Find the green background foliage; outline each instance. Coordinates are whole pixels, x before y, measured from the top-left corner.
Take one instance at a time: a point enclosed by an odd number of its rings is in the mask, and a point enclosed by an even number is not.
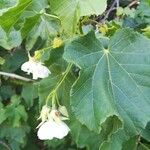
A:
[[[141,0],[139,3],[131,0],[126,1],[122,0],[119,1],[111,0],[22,0],[0,0],[0,150],[47,150],[49,149],[56,150],[150,150],[150,50],[150,0]],[[61,140],[57,139],[42,141],[37,138],[37,125],[41,122],[38,120],[42,106],[45,104],[49,94],[56,89],[58,102],[67,108],[69,115],[69,120],[65,122],[71,130],[68,136]],[[44,79],[32,80],[32,76],[25,73],[20,69],[22,64],[28,60],[28,52],[50,69],[51,73],[48,77]],[[51,107],[51,98],[48,103]],[[24,78],[19,79],[17,75]],[[119,2],[119,7],[116,3]]]

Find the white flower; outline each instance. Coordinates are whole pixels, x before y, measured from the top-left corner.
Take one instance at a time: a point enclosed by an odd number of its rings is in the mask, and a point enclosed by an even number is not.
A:
[[[46,120],[47,122],[48,117],[50,113],[50,109],[51,111],[50,107],[49,107],[46,105],[45,104],[42,108],[40,116],[38,119],[41,119],[43,121],[36,127],[39,128]]]
[[[21,70],[22,70],[28,74],[32,73],[33,75],[33,79],[44,78],[48,77],[51,72],[50,73],[49,69],[45,66],[41,64],[43,63],[39,62],[34,61],[31,57],[27,63],[26,61],[23,65],[22,63]]]
[[[27,61],[29,62],[25,62],[23,65],[22,63],[21,70],[24,70],[22,71],[27,72],[27,74],[29,74],[33,72],[33,68],[37,67],[36,66],[34,62],[32,61]]]
[[[54,138],[62,139],[63,138],[67,135],[70,130],[68,126],[62,121],[59,122],[55,122],[55,121],[51,119],[47,121],[41,125],[39,129],[37,134],[39,139],[44,140],[52,140]]]
[[[37,133],[39,139],[44,140],[52,140],[54,138],[62,139],[63,138],[67,135],[70,130],[68,126],[61,120],[60,113],[56,110],[52,110],[49,115],[47,119],[47,121],[40,123],[38,132]]]

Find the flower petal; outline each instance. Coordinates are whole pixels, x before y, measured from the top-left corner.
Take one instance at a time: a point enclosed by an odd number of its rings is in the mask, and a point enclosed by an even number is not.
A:
[[[34,65],[31,61],[27,61],[29,62],[25,62],[23,65],[22,63],[21,70],[28,73],[29,74],[33,72],[33,69],[31,69],[35,66]]]
[[[68,126],[63,122],[62,121],[58,123],[54,122],[56,121],[50,120],[46,122],[41,125],[39,129],[37,134],[39,139],[44,140],[52,140],[54,138],[62,139],[63,138],[67,135],[70,130]]]
[[[40,62],[36,62],[32,60],[28,60],[30,61],[24,63],[23,65],[22,63],[21,70],[22,70],[28,74],[32,73],[33,75],[33,79],[44,78],[48,77],[51,72],[50,71],[46,66],[42,65],[42,63]]]
[[[55,133],[54,137],[60,139],[64,138],[68,133],[70,130],[68,126],[62,121],[58,123],[56,123],[57,129]]]
[[[48,121],[48,122],[43,123],[40,127],[37,133],[39,139],[44,140],[52,140],[54,137],[54,130],[56,130],[55,125],[54,126],[53,122]]]
[[[48,77],[51,72],[50,71],[48,68],[40,63],[37,63],[36,66],[37,70],[35,70],[35,73],[38,74],[39,79],[40,78],[44,78]],[[33,71],[33,73],[34,73],[34,72]]]

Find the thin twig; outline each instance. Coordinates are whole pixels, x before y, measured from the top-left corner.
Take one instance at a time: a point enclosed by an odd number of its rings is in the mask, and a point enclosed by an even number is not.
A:
[[[145,145],[143,143],[139,142],[140,145],[146,150],[150,150],[150,148],[149,148]]]
[[[114,10],[115,5],[117,5],[117,9],[119,6],[119,0],[114,0],[114,1],[111,6],[107,11],[106,14],[102,20],[102,23],[105,22],[105,21],[108,17],[111,11]]]
[[[116,0],[116,7],[119,8],[120,4],[120,0]]]
[[[0,144],[4,146],[6,149],[11,150],[9,146],[5,143],[2,141],[0,141]]]
[[[33,81],[31,79],[20,76],[12,73],[9,73],[0,71],[0,75],[5,76],[12,78],[19,79],[19,80],[28,81],[26,82]]]
[[[131,7],[140,3],[140,1],[139,0],[135,0],[131,2],[127,7],[131,8]]]

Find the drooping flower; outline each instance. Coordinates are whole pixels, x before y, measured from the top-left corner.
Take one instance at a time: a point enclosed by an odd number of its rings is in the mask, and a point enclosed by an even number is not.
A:
[[[36,127],[38,128],[45,122],[47,121],[50,113],[50,109],[51,111],[50,107],[49,107],[46,105],[45,104],[42,108],[40,116],[38,119],[38,120],[41,119],[41,123]]]
[[[32,73],[33,77],[33,79],[44,78],[48,77],[50,73],[51,73],[49,69],[40,62],[35,61],[31,56],[29,59],[29,61],[28,61],[23,64],[22,63],[21,70],[22,70],[28,74]]]
[[[68,126],[63,122],[60,116],[60,112],[57,110],[52,110],[49,115],[46,121],[38,126],[39,128],[38,132],[37,133],[39,139],[44,140],[52,140],[54,138],[62,139],[63,138],[67,135],[70,130]]]
[[[55,122],[55,121],[51,119],[47,121],[41,125],[39,129],[37,134],[39,139],[44,140],[52,140],[54,138],[62,139],[63,138],[67,135],[70,130],[68,126],[62,121],[59,122]]]

